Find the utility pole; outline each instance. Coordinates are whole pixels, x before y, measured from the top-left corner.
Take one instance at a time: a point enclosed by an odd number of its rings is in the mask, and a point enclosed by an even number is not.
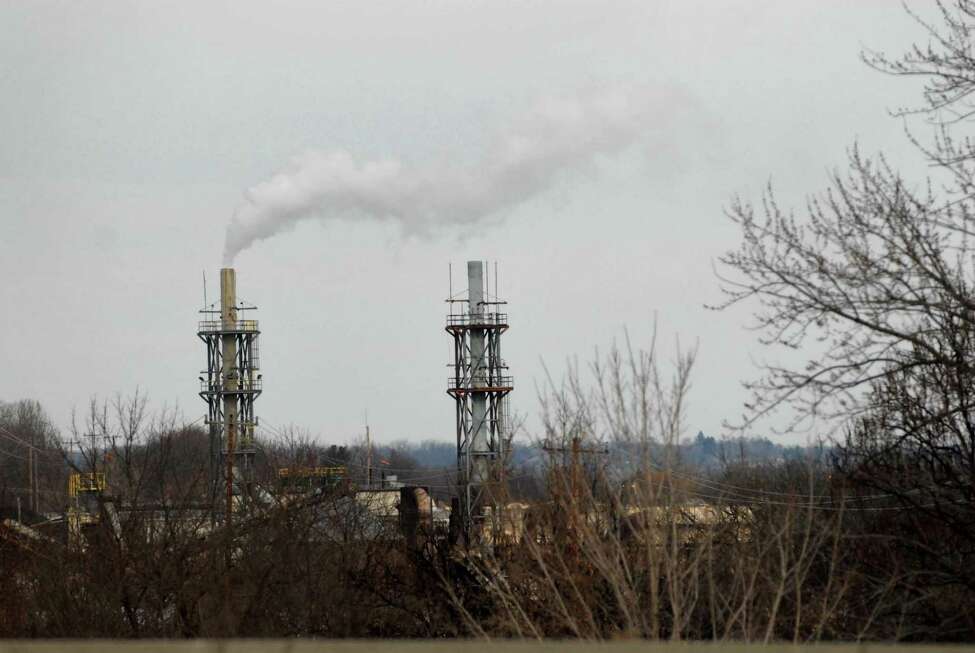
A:
[[[370,432],[367,413],[365,426],[367,454],[366,462],[367,474],[367,489],[372,489],[373,482],[372,465],[372,450]]]
[[[30,490],[31,509],[36,515],[39,502],[37,497],[36,476],[36,466],[34,454],[35,442],[35,435],[32,428],[30,445],[28,449],[28,482]]]
[[[568,449],[562,445],[558,447],[550,445],[542,446],[543,450],[552,454],[557,453],[571,453],[570,480],[570,493],[573,498],[573,502],[578,503],[581,485],[581,454],[609,454],[609,449],[604,447],[600,449],[592,448],[583,448],[581,445],[581,438],[578,436],[573,436],[571,440],[571,445]]]
[[[90,442],[90,455],[89,464],[92,479],[97,471],[98,446],[95,441],[99,439],[106,441],[110,438],[106,433],[85,433],[83,436],[89,438]]]
[[[37,454],[41,451],[36,447],[35,438],[35,434],[31,432],[31,440],[28,441],[0,426],[0,434],[27,449],[27,474],[29,498],[29,507],[36,513],[39,506],[39,484],[37,476]]]
[[[33,454],[34,450],[33,443],[28,448],[28,475],[29,501],[29,505],[32,512],[36,513],[36,492],[35,487],[34,458]]]
[[[36,515],[39,511],[39,484],[37,476],[37,463],[35,434],[32,429],[30,443],[28,447],[28,480],[30,491],[30,503],[31,509]]]

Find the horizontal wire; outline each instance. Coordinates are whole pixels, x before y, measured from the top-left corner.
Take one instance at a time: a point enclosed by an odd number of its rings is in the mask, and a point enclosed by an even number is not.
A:
[[[791,498],[801,502],[803,506],[825,511],[862,511],[867,512],[904,510],[935,507],[943,504],[936,503],[919,505],[879,506],[867,506],[845,505],[849,502],[854,503],[859,501],[888,499],[903,500],[903,495],[884,493],[858,497],[844,498],[842,506],[831,505],[837,502],[833,496],[812,494],[781,492],[726,483],[700,476],[680,472],[657,465],[650,465],[658,471],[670,473],[676,477],[695,482],[717,491],[729,489],[734,491],[718,495],[694,491],[695,496],[723,502],[732,497],[739,502],[754,505],[770,505],[796,507],[797,502],[778,501],[766,499],[765,496]],[[369,469],[364,465],[324,456],[329,461],[362,469]],[[386,467],[380,469],[405,472],[422,471],[408,468],[392,468]],[[514,477],[508,477],[508,481],[536,477],[532,474],[525,474]],[[920,493],[922,489],[914,489],[905,493],[910,494]],[[421,480],[423,477],[411,479],[403,479],[403,481]],[[967,503],[962,499],[948,503]],[[830,505],[823,505],[818,501],[828,501]],[[438,487],[428,483],[428,487]],[[430,478],[438,478],[438,474]]]

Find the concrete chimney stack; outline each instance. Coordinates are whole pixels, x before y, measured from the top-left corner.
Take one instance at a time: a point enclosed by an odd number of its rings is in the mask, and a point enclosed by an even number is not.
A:
[[[224,332],[221,339],[222,355],[222,383],[225,393],[223,397],[224,441],[226,448],[226,475],[227,507],[228,513],[232,510],[233,476],[234,455],[238,441],[238,413],[237,398],[233,393],[238,390],[237,349],[237,340],[233,332],[237,330],[236,285],[235,269],[225,268],[220,271],[221,291],[221,325]]]

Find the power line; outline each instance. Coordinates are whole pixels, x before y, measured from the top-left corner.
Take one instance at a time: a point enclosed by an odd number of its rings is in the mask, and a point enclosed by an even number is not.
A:
[[[720,481],[651,464],[656,471],[669,473],[677,478],[694,482],[712,490],[712,492],[692,491],[693,496],[713,501],[726,502],[730,500],[747,505],[756,505],[795,507],[799,505],[823,511],[872,512],[934,507],[940,504],[930,504],[903,506],[860,506],[847,504],[862,501],[873,501],[887,499],[901,499],[903,495],[886,493],[839,499],[843,505],[836,506],[837,499],[831,495],[783,492],[761,488],[753,488]],[[455,470],[446,470],[442,473],[402,479],[403,483],[445,478]],[[366,471],[367,466],[351,461],[344,461],[320,454],[325,461]],[[427,469],[383,467],[387,471],[406,473],[426,471]],[[451,484],[422,483],[429,488],[454,488]],[[264,427],[279,437],[285,437],[278,429],[264,422]],[[534,473],[508,477],[508,480],[518,480],[535,477]],[[915,489],[904,494],[918,494],[921,490]],[[607,453],[602,450],[593,453]],[[789,497],[796,501],[786,501]],[[963,500],[950,503],[963,503]]]
[[[678,471],[651,463],[650,466],[657,471],[671,474],[677,478],[692,481],[716,490],[730,489],[738,492],[732,492],[737,495],[742,492],[779,497],[790,497],[805,500],[812,498],[819,500],[833,501],[834,497],[830,495],[821,495],[791,492],[780,492],[758,488],[752,488],[726,483],[687,473],[682,473]],[[870,500],[896,498],[901,495],[887,493],[855,497],[856,500]],[[921,490],[911,490],[905,493],[917,493]]]
[[[55,453],[46,448],[43,449],[38,447],[32,443],[11,432],[0,425],[0,434],[8,439],[12,440],[25,447],[32,449],[37,453],[41,453],[51,455]]]

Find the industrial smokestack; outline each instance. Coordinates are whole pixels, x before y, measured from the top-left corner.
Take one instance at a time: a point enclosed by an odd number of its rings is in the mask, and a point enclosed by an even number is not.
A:
[[[237,321],[235,269],[225,268],[220,271],[221,289],[221,325],[223,332],[221,340],[222,356],[222,386],[225,391],[223,398],[224,438],[226,449],[226,485],[227,515],[233,511],[234,464],[234,456],[238,438],[238,414],[237,397],[232,393],[238,391],[237,356],[237,341],[235,335]]]
[[[500,526],[500,501],[507,437],[504,406],[508,395],[513,389],[513,380],[501,355],[501,336],[508,329],[507,314],[498,310],[505,302],[490,294],[483,261],[468,261],[468,291],[466,310],[458,315],[452,309],[448,316],[446,330],[453,337],[453,376],[449,378],[447,392],[455,401],[458,479],[457,519],[453,524],[460,527],[464,537],[479,537],[480,527],[489,516],[496,531]],[[447,302],[457,302],[452,292]]]
[[[484,280],[484,265],[482,261],[467,261],[468,277],[468,309],[471,324],[475,325],[482,321],[480,317],[485,313]],[[473,392],[472,397],[472,436],[470,446],[471,450],[477,452],[489,451],[487,415],[487,395],[481,392]],[[485,329],[473,327],[470,331],[471,384],[474,389],[487,386],[487,362],[485,358]],[[484,457],[476,457],[472,463],[472,482],[488,483],[490,461]]]
[[[257,420],[254,414],[254,402],[261,392],[262,384],[259,369],[259,334],[258,321],[252,317],[244,319],[243,311],[255,310],[257,306],[245,306],[237,300],[235,269],[225,268],[220,271],[220,310],[206,307],[201,311],[206,317],[199,324],[197,335],[206,345],[206,377],[200,376],[200,395],[208,404],[207,422],[211,429],[211,494],[215,512],[222,479],[226,493],[226,512],[228,520],[235,507],[235,495],[239,489],[242,501],[250,495],[254,454],[253,439]]]
[[[236,283],[235,270],[232,268],[223,268],[220,272],[221,294],[221,318],[224,325],[233,324],[236,320]]]

